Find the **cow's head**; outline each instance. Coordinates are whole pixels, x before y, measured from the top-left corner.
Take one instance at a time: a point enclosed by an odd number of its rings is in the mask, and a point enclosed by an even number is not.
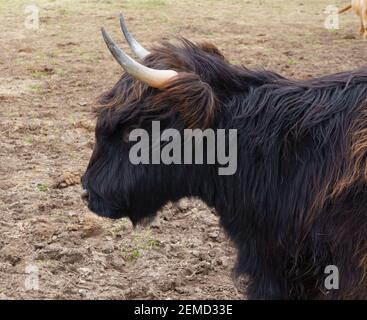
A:
[[[132,164],[129,158],[129,151],[134,144],[128,138],[132,128],[143,128],[149,131],[153,121],[160,121],[161,129],[174,128],[181,130],[185,128],[199,128],[203,129],[216,126],[221,103],[233,88],[233,67],[223,57],[216,47],[208,44],[196,45],[186,40],[177,46],[166,43],[148,53],[129,33],[121,16],[121,27],[132,50],[143,63],[136,62],[119,48],[103,28],[102,35],[110,51],[125,72],[113,88],[101,96],[97,109],[97,121],[95,135],[95,147],[87,169],[82,179],[83,197],[91,210],[100,215],[115,218],[128,217],[135,223],[152,216],[168,201],[174,201],[185,196],[195,196],[200,188],[205,188],[204,181],[210,169],[203,165]]]

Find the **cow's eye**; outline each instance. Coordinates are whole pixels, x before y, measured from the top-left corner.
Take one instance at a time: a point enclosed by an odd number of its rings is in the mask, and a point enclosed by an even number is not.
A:
[[[130,134],[132,131],[132,130],[136,129],[133,127],[127,127],[129,128],[125,128],[123,131],[122,137],[123,141],[123,142],[127,143],[129,142],[129,138]]]
[[[129,136],[131,131],[129,130],[124,130],[123,135],[123,142],[128,143],[129,141]]]

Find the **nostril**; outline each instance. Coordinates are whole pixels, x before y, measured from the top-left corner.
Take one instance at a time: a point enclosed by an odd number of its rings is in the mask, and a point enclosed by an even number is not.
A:
[[[81,194],[81,199],[84,201],[88,201],[89,199],[89,192],[87,190],[83,190]]]

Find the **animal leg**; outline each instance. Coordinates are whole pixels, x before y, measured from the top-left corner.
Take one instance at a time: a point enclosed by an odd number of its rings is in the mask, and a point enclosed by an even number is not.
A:
[[[249,282],[247,284],[247,296],[249,300],[288,300],[293,298],[289,294],[287,286],[287,281],[283,278],[279,277],[272,277],[267,274],[266,275],[262,274],[257,274],[254,278],[250,278]]]
[[[367,39],[367,8],[364,8],[362,12],[362,20],[363,34],[363,38],[366,39]]]
[[[266,254],[257,251],[257,245],[255,245],[261,241],[247,239],[247,241],[238,246],[238,254],[235,272],[236,276],[240,279],[244,275],[246,280],[244,284],[246,288],[247,298],[250,300],[290,300],[288,280],[283,269],[284,268],[269,268],[269,263],[274,266],[285,264],[284,251],[275,250]]]
[[[361,17],[361,24],[359,29],[359,33],[362,35],[364,35],[365,31],[363,20]]]

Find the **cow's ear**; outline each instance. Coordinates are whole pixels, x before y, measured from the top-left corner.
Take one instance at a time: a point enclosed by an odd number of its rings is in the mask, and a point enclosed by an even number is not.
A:
[[[180,116],[184,122],[186,128],[196,128],[205,129],[211,126],[214,119],[216,106],[217,102],[215,94],[209,84],[202,81],[198,75],[190,73],[181,73],[176,77],[167,83],[160,93],[155,96],[154,101],[154,105],[160,106],[164,105],[179,113]]]

